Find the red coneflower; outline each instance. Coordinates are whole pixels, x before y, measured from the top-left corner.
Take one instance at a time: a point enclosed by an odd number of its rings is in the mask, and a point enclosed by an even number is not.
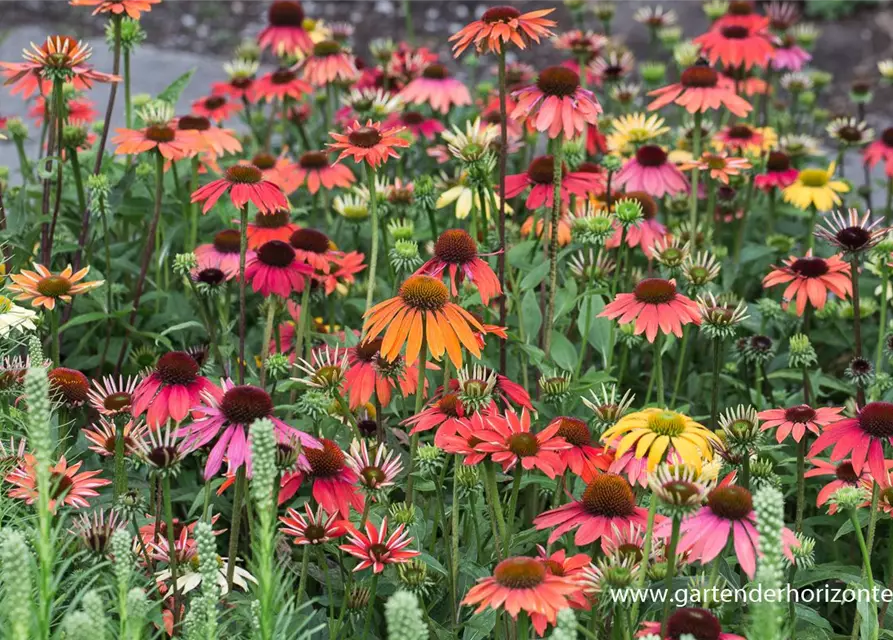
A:
[[[85,508],[89,506],[87,498],[98,496],[97,488],[111,484],[111,481],[98,478],[101,470],[78,472],[84,461],[69,466],[63,454],[55,465],[50,468],[50,489],[49,509],[54,514],[59,504],[67,505],[76,508]],[[29,506],[38,499],[37,478],[37,461],[33,455],[25,454],[21,465],[12,470],[4,479],[16,487],[8,492],[10,498],[23,499]]]
[[[293,181],[299,187],[305,183],[311,194],[316,194],[321,186],[328,190],[339,188],[348,188],[357,180],[349,168],[344,165],[331,163],[327,151],[307,151],[300,156],[296,167],[293,171]]]
[[[708,110],[725,108],[738,117],[745,117],[753,108],[750,103],[735,94],[734,90],[720,85],[718,72],[708,66],[701,64],[690,67],[681,73],[680,82],[651,91],[648,95],[656,97],[648,106],[648,110],[653,111],[672,103],[682,106],[690,113],[703,113]]]
[[[571,447],[561,452],[561,456],[567,467],[573,474],[582,477],[585,469],[597,469],[606,472],[613,459],[611,453],[606,453],[604,448],[593,446],[591,432],[585,421],[578,418],[566,416],[555,417],[548,426],[557,425],[558,429],[556,435],[563,438]]]
[[[347,465],[345,454],[334,441],[323,438],[319,440],[323,448],[305,450],[304,454],[309,465],[309,471],[299,470],[293,473],[283,474],[278,502],[282,504],[292,498],[305,479],[309,479],[312,484],[311,492],[314,500],[330,514],[338,513],[346,521],[349,517],[351,507],[360,514],[364,510],[365,498],[356,485],[359,476]]]
[[[325,233],[314,229],[306,228],[299,228],[289,237],[289,243],[295,253],[295,258],[298,262],[309,265],[314,271],[328,274],[339,256],[339,252],[334,251],[331,241]]]
[[[824,308],[829,291],[843,299],[852,294],[852,285],[850,275],[850,265],[842,260],[838,254],[829,258],[821,258],[812,255],[812,250],[808,250],[804,257],[799,258],[792,256],[783,261],[784,266],[775,268],[761,281],[765,289],[781,284],[789,283],[782,295],[785,307],[796,297],[797,315],[802,317],[808,300],[816,309]]]
[[[830,424],[845,419],[839,414],[843,411],[843,407],[822,407],[815,409],[806,404],[802,404],[784,409],[771,409],[760,412],[758,418],[765,421],[760,430],[777,429],[776,438],[779,443],[792,434],[795,441],[799,443],[805,434],[807,429],[816,435],[820,434],[824,428]]]
[[[333,40],[324,40],[313,45],[312,53],[298,65],[304,80],[317,87],[323,87],[332,83],[349,83],[356,79],[359,72],[355,64],[353,56],[346,52],[339,43]]]
[[[413,427],[410,434],[420,433],[438,427],[438,434],[442,430],[446,433],[454,432],[461,425],[468,425],[472,414],[466,417],[466,413],[461,401],[456,393],[448,392],[441,394],[432,400],[430,404],[420,412],[405,420],[402,424]]]
[[[809,452],[809,457],[813,457],[834,444],[830,460],[834,463],[843,459],[849,454],[852,466],[856,474],[860,474],[866,467],[874,479],[885,478],[887,465],[884,456],[884,443],[893,443],[893,403],[885,402],[870,402],[860,409],[856,417],[844,419],[828,426],[823,433],[819,436]]]
[[[632,191],[640,191],[654,197],[660,197],[688,192],[689,188],[688,181],[677,166],[668,160],[668,154],[658,145],[643,145],[636,151],[635,155],[628,160],[614,178],[616,185]]]
[[[727,15],[706,33],[693,39],[695,43],[701,46],[701,54],[705,56],[712,65],[722,62],[726,67],[742,67],[749,69],[754,66],[764,68],[768,65],[774,52],[774,48],[770,40],[771,36],[768,30],[769,24],[768,18],[754,15],[748,16]]]
[[[549,138],[555,138],[562,134],[567,141],[585,132],[587,125],[597,125],[602,109],[592,92],[581,87],[578,74],[563,66],[549,67],[541,72],[535,84],[514,92],[512,97],[518,100],[510,116],[513,120],[533,122],[537,131],[546,132]]]
[[[863,153],[864,160],[871,169],[883,160],[886,175],[890,178],[893,178],[893,126],[882,131],[878,139],[866,147]]]
[[[859,474],[855,472],[852,463],[845,461],[837,464],[818,459],[813,459],[809,462],[815,467],[804,473],[805,478],[830,476],[834,478],[820,489],[816,502],[816,507],[821,507],[827,503],[835,492],[844,487],[860,487],[870,491],[874,483],[872,477],[867,468],[863,468]],[[838,509],[838,505],[832,502],[828,509],[829,514],[834,515]],[[870,500],[866,499],[866,503],[870,503]]]
[[[250,201],[263,213],[272,213],[278,210],[290,208],[288,201],[281,188],[272,182],[264,179],[262,171],[253,165],[244,165],[240,164],[229,167],[222,177],[199,188],[191,194],[191,202],[205,202],[201,212],[207,213],[216,203],[223,194],[229,191],[231,202],[238,208],[245,206]]]
[[[418,369],[416,365],[407,365],[399,358],[392,362],[385,361],[380,357],[381,339],[364,342],[348,349],[348,367],[344,377],[350,408],[354,410],[370,402],[373,392],[382,407],[387,407],[390,403],[392,391],[399,385],[400,392],[404,398],[415,393],[418,381]],[[424,387],[427,389],[427,380]]]
[[[96,7],[92,13],[93,16],[102,13],[110,13],[113,15],[120,15],[125,14],[129,17],[135,20],[139,20],[142,12],[150,12],[152,5],[160,4],[161,0],[70,0],[71,6],[91,6]]]
[[[268,13],[268,26],[262,30],[258,36],[258,44],[263,49],[270,47],[278,55],[292,55],[297,52],[308,53],[313,49],[313,43],[309,35],[303,27],[305,14],[301,3],[294,0],[276,0],[270,7]]]
[[[501,295],[502,291],[498,278],[489,265],[479,257],[477,243],[466,231],[459,229],[451,229],[443,232],[434,244],[434,256],[419,268],[416,273],[441,278],[444,271],[448,272],[452,296],[458,295],[457,280],[460,285],[465,277],[476,286],[484,306],[489,303],[490,298]]]
[[[204,153],[215,159],[219,156],[240,152],[242,148],[241,143],[233,130],[221,128],[213,125],[207,117],[191,115],[182,117],[177,120],[178,137],[183,140],[185,146],[195,152]]]
[[[446,115],[452,107],[457,107],[471,104],[471,96],[466,86],[459,80],[451,76],[447,68],[438,62],[425,67],[420,76],[410,81],[401,91],[399,95],[405,102],[418,105],[427,104],[434,111]]]
[[[268,213],[257,212],[253,222],[249,222],[247,226],[248,249],[253,251],[262,245],[273,240],[288,242],[294,232],[301,227],[291,221],[290,211],[283,209],[274,212]],[[234,230],[228,230],[222,233],[234,233],[236,244],[235,248],[236,268],[238,270],[238,255],[239,251],[238,240],[238,232]],[[210,247],[215,245],[201,245],[205,247]],[[198,249],[194,252],[199,255]]]
[[[94,103],[88,99],[76,96],[66,100],[65,109],[67,124],[76,125],[85,125],[90,123],[96,118],[97,112],[93,109]],[[34,100],[34,105],[28,113],[28,115],[36,120],[38,124],[42,124],[46,115],[46,100],[43,96],[39,96]]]
[[[245,270],[245,278],[251,285],[253,290],[267,296],[273,294],[287,299],[291,293],[303,291],[305,284],[305,279],[313,274],[313,269],[309,265],[299,262],[295,258],[295,251],[288,243],[277,240],[272,240],[260,246],[247,260]]]
[[[658,331],[665,334],[672,333],[678,337],[682,337],[682,326],[691,322],[700,325],[701,317],[696,302],[677,292],[675,280],[668,280],[657,278],[647,278],[640,281],[634,288],[633,293],[618,293],[614,300],[607,304],[599,316],[617,320],[621,324],[635,322],[635,335],[645,334],[649,342],[654,342]]]
[[[527,208],[533,210],[544,206],[551,209],[553,205],[554,177],[554,156],[545,155],[534,159],[525,173],[506,176],[505,197],[512,198],[523,192],[528,187],[532,187],[525,204]],[[594,173],[585,171],[569,172],[565,166],[561,173],[561,183],[560,192],[562,204],[569,205],[571,193],[583,199],[604,189],[604,176],[600,173]]]
[[[152,373],[141,381],[132,394],[132,414],[135,418],[146,412],[146,421],[151,429],[155,429],[172,419],[176,422],[181,422],[189,415],[192,408],[200,404],[202,391],[211,389],[214,385],[206,378],[199,375],[199,367],[195,359],[186,352],[176,351],[166,353],[159,358]]]
[[[696,639],[701,638],[713,640],[747,640],[744,636],[723,632],[721,623],[716,616],[707,609],[692,607],[677,608],[667,620],[663,640],[674,640],[689,636]],[[645,635],[661,637],[662,623],[658,621],[647,621],[642,623],[641,630],[637,637]]]
[[[287,97],[299,102],[305,95],[312,93],[314,87],[299,78],[296,71],[288,68],[282,68],[266,74],[253,83],[252,90],[257,98],[268,102],[276,99],[281,102]]]
[[[410,143],[397,135],[402,131],[403,127],[385,127],[380,123],[368,119],[366,124],[361,126],[358,120],[348,127],[344,133],[329,133],[336,142],[326,145],[332,149],[340,149],[341,151],[336,163],[349,156],[353,157],[354,163],[367,162],[372,168],[376,168],[390,158],[398,158],[399,154],[394,150],[399,147],[408,147]]]
[[[556,22],[543,18],[556,10],[552,8],[534,11],[523,14],[512,6],[496,6],[489,9],[482,14],[480,19],[468,24],[448,39],[453,45],[453,54],[457,57],[472,43],[478,52],[500,53],[508,42],[512,42],[520,49],[525,49],[530,40],[539,43],[541,38],[554,35],[548,28],[555,26]]]
[[[779,151],[770,151],[766,162],[765,173],[757,174],[754,178],[754,187],[768,192],[774,188],[782,190],[796,182],[799,172],[796,168],[792,166],[788,155]]]
[[[191,109],[194,115],[202,116],[215,121],[220,122],[226,120],[242,110],[243,106],[236,102],[229,101],[225,95],[212,95],[193,101]]]
[[[255,154],[248,163],[242,160],[241,164],[250,164],[261,170],[264,179],[280,187],[287,196],[292,194],[300,185],[296,176],[296,165],[287,157],[288,150],[285,146],[278,156],[262,151]]]
[[[287,508],[286,515],[279,518],[283,525],[279,530],[282,534],[293,538],[293,543],[297,545],[314,545],[323,544],[343,536],[346,532],[339,514],[337,512],[327,515],[321,506],[317,506],[316,511],[312,510],[310,503],[306,502],[304,506],[305,515],[292,508]]]
[[[379,529],[370,520],[365,523],[365,534],[354,527],[346,523],[349,544],[339,545],[341,550],[361,560],[353,570],[355,572],[371,567],[376,574],[381,573],[386,565],[402,563],[420,555],[420,552],[406,549],[413,542],[413,538],[404,531],[405,527],[401,524],[388,536],[388,518],[384,518]]]
[[[566,466],[561,453],[572,446],[557,434],[560,425],[552,423],[544,429],[535,433],[531,432],[530,413],[523,408],[520,416],[511,410],[507,410],[503,417],[491,415],[487,428],[475,434],[481,441],[476,447],[478,451],[489,454],[492,460],[503,467],[503,472],[507,472],[520,463],[523,469],[529,471],[537,468],[548,477],[553,479],[564,470]]]

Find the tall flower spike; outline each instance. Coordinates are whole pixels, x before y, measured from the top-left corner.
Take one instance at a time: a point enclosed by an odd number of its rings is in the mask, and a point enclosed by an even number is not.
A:
[[[427,624],[424,619],[422,610],[419,605],[418,596],[404,590],[396,591],[385,604],[385,615],[388,631],[388,638],[393,638],[401,640],[427,640],[429,636]]]

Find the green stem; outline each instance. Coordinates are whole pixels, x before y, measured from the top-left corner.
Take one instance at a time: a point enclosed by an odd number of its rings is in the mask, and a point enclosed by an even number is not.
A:
[[[657,507],[657,499],[652,492],[650,500],[646,529],[642,553],[642,559],[634,583],[634,588],[640,591],[644,586],[645,580],[647,575],[648,563],[651,555],[654,524]],[[637,629],[639,601],[633,603],[630,614],[630,624]]]
[[[247,245],[248,205],[246,204],[240,208],[240,244],[239,267],[239,347],[238,380],[240,385],[244,384],[245,374],[245,344],[247,329],[246,279],[245,274],[246,265]],[[230,563],[234,562],[231,556]]]
[[[512,487],[510,497],[506,521],[507,529],[507,534],[509,538],[513,535],[518,498],[522,476],[522,467],[519,461],[514,470]]]
[[[874,581],[871,566],[870,544],[867,544],[862,532],[856,509],[851,509],[849,515],[852,524],[856,535],[862,557],[863,569],[865,575],[868,581],[869,593],[874,594]],[[873,613],[875,620],[873,628],[872,640],[877,640],[879,631],[877,616],[878,609],[874,606],[868,607]],[[858,624],[859,618],[857,615],[856,621]],[[875,483],[875,491],[877,484]]]
[[[818,209],[814,206],[810,206],[810,213],[809,224],[807,230],[807,250],[814,250],[815,240],[814,232],[818,215]]]
[[[693,168],[692,173],[690,200],[690,209],[689,216],[691,237],[695,239],[697,232],[698,204],[698,189],[700,174],[699,168]],[[692,152],[695,159],[701,158],[702,113],[695,112],[693,118],[694,122],[692,134]]]
[[[485,464],[485,486],[487,498],[494,516],[495,521],[499,536],[502,541],[502,546],[503,552],[501,557],[507,557],[509,550],[509,540],[496,480],[495,466],[491,461]]]
[[[712,377],[711,400],[711,423],[714,429],[719,428],[718,411],[718,400],[720,384],[720,371],[722,363],[723,347],[723,341],[720,337],[713,340],[713,364]]]
[[[587,349],[589,345],[589,334],[591,330],[591,319],[592,314],[591,307],[591,294],[587,282],[587,286],[583,294],[585,302],[584,307],[584,328],[578,361],[575,373],[575,377],[579,377],[581,373]]]
[[[451,514],[450,557],[451,583],[451,608],[454,622],[458,620],[459,612],[457,602],[458,586],[459,564],[459,532],[460,506],[458,490],[458,471],[459,467],[462,463],[459,455],[454,455],[454,461]],[[470,516],[475,517],[473,510]]]
[[[127,491],[127,478],[125,464],[125,446],[124,421],[116,417],[115,422],[116,427],[115,450],[114,454],[115,462],[114,467],[115,471],[114,486],[114,494],[115,498],[123,494]]]
[[[365,164],[365,173],[370,196],[371,238],[371,243],[368,274],[368,282],[365,309],[366,314],[372,306],[376,279],[376,273],[378,260],[379,228],[378,206],[375,188],[375,170],[371,165]]]
[[[884,365],[883,353],[887,330],[887,313],[889,304],[887,292],[889,284],[889,270],[886,259],[881,260],[881,296],[879,314],[879,330],[876,353],[875,373],[878,375],[883,371]]]
[[[322,545],[317,545],[318,561],[323,571],[323,575],[326,586],[328,605],[328,613],[327,624],[330,640],[333,636],[332,624],[335,619],[333,589],[329,574],[328,564],[323,547]]]
[[[263,341],[261,345],[260,388],[265,388],[267,379],[267,372],[266,361],[268,357],[272,338],[272,334],[277,305],[276,306],[275,297],[271,297],[267,302],[267,312],[263,335]],[[310,289],[309,283],[305,283],[305,291]]]
[[[654,360],[655,376],[657,388],[657,399],[658,405],[663,406],[665,401],[663,374],[662,370],[663,344],[664,339],[663,334],[659,331],[654,343]]]
[[[169,474],[164,474],[161,479],[162,483],[162,490],[164,506],[167,543],[168,541],[168,561],[171,574],[171,595],[174,603],[173,616],[173,623],[175,629],[179,619],[180,608],[179,605],[179,599],[177,591],[178,571],[178,559],[176,551],[171,496],[170,478]],[[231,557],[229,562],[234,563],[234,561]]]
[[[130,57],[130,48],[126,47],[122,49],[123,65],[124,100],[125,110],[125,125],[127,129],[132,129],[131,88]]]
[[[376,599],[379,573],[373,574],[372,583],[370,590],[370,598],[363,629],[362,640],[367,638],[368,633],[375,609],[375,605]]]
[[[676,560],[676,553],[681,526],[681,517],[673,517],[671,535],[666,555],[667,563],[667,569],[665,579],[665,586],[664,605],[662,619],[662,633],[666,633],[666,627],[670,612],[672,601],[672,583],[675,576]]]
[[[84,188],[78,151],[75,147],[67,148],[69,157],[78,200],[79,210],[82,211],[87,208],[87,202]]]
[[[309,342],[309,337],[308,337],[311,314],[309,301],[310,291],[309,283],[305,283],[304,291],[302,291],[300,305],[300,315],[295,339],[294,350],[295,356],[299,358],[303,357],[305,339]]]
[[[59,323],[58,306],[57,308],[48,311],[50,330],[50,344],[51,358],[54,366],[60,366],[60,338]]]
[[[681,384],[684,363],[686,359],[688,343],[690,334],[690,325],[686,325],[683,329],[683,337],[679,352],[679,356],[670,405],[671,407],[675,407],[679,389]]]
[[[231,520],[230,538],[228,552],[228,559],[227,582],[230,590],[232,587],[238,551],[240,531],[244,498],[247,486],[246,468],[244,464],[237,469],[235,483],[233,509]]]
[[[563,137],[554,138],[553,169],[553,203],[549,229],[544,224],[544,233],[549,232],[549,279],[550,285],[544,331],[543,348],[546,358],[550,358],[551,334],[554,321],[555,303],[557,288],[558,232],[561,213],[561,191],[563,152]]]
[[[302,601],[305,593],[307,581],[309,558],[309,545],[304,545],[302,553],[301,569],[298,588],[297,597],[298,605]]]
[[[196,247],[197,243],[199,215],[199,203],[188,202],[190,227],[188,248]],[[191,162],[190,194],[198,189],[199,171],[199,157],[195,156]]]
[[[427,357],[427,343],[425,339],[425,325],[423,320],[423,327],[422,334],[423,336],[418,364],[418,378],[415,402],[415,410],[414,415],[418,415],[421,411],[424,403]],[[419,437],[418,433],[412,435],[410,441],[409,464],[406,488],[406,503],[412,507],[413,499],[414,478],[413,473],[415,468]]]

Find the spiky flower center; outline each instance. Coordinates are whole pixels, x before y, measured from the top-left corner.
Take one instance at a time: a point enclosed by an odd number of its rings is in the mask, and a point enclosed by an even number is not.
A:
[[[889,147],[893,147],[893,127],[890,127],[883,130],[881,134],[880,138],[885,146]]]
[[[358,359],[365,362],[372,362],[379,354],[382,343],[382,338],[377,338],[372,340],[361,342],[355,349],[355,353]]]
[[[303,154],[298,161],[301,168],[310,170],[315,169],[321,169],[329,166],[329,161],[327,153],[320,151],[310,151]]]
[[[436,63],[427,66],[422,72],[422,76],[427,79],[444,79],[449,77],[449,73],[445,66],[441,64]]]
[[[451,417],[459,417],[459,412],[460,400],[456,394],[449,393],[443,395],[438,402],[437,406],[440,413],[442,413]]]
[[[304,537],[312,544],[316,544],[325,540],[326,536],[326,530],[321,525],[313,523],[315,524],[308,524],[304,530]]]
[[[835,475],[837,479],[851,485],[856,485],[859,480],[859,474],[856,474],[851,462],[842,462],[835,468]]]
[[[319,57],[324,57],[336,55],[342,52],[341,44],[333,40],[324,40],[315,44],[313,48],[313,55]]]
[[[564,567],[561,563],[555,560],[549,559],[542,559],[541,561],[548,573],[555,576],[562,577],[566,574]]]
[[[708,169],[717,171],[725,169],[728,163],[727,163],[726,159],[721,156],[713,154],[707,155],[705,161]]]
[[[686,425],[684,417],[682,415],[672,411],[666,410],[653,413],[648,417],[647,425],[650,430],[663,436],[676,437],[683,433]]]
[[[179,459],[179,451],[175,445],[162,445],[164,444],[153,447],[146,456],[149,463],[157,469],[165,469],[174,466]]]
[[[353,131],[348,136],[348,140],[351,145],[362,148],[371,148],[381,142],[382,136],[379,130],[373,127],[360,127]]]
[[[546,69],[540,73],[536,84],[539,90],[549,96],[563,97],[573,95],[580,86],[580,82],[579,75],[572,70],[561,66],[554,66]]]
[[[796,260],[790,267],[797,275],[806,278],[818,278],[828,273],[829,269],[827,262],[823,258],[817,257],[805,257]]]
[[[79,371],[72,369],[61,367],[57,367],[49,372],[48,376],[51,387],[53,391],[61,395],[64,400],[70,404],[82,404],[87,398],[89,387],[89,382],[85,375]]]
[[[858,418],[859,425],[863,431],[877,438],[888,438],[893,437],[893,403],[887,402],[872,402],[865,405],[859,413]]]
[[[667,153],[657,145],[644,145],[637,150],[636,155],[636,161],[641,165],[647,167],[659,167],[664,165],[667,160]]]
[[[679,608],[668,618],[666,630],[668,636],[673,640],[678,640],[684,635],[692,636],[696,640],[719,640],[722,631],[720,623],[714,615],[707,610],[699,608]]]
[[[718,82],[718,73],[707,65],[696,65],[686,69],[681,75],[680,82],[683,87],[692,88],[712,88],[716,86]]]
[[[226,98],[222,96],[210,96],[204,100],[204,107],[210,110],[214,110],[224,106],[227,102]]]
[[[280,209],[274,212],[266,214],[260,212],[255,215],[254,222],[254,226],[266,229],[276,229],[286,226],[290,220],[290,212],[284,209]]]
[[[295,251],[288,243],[278,240],[271,240],[262,245],[257,251],[257,259],[264,264],[273,267],[284,268],[292,264],[295,258]]]
[[[856,126],[844,125],[837,130],[837,135],[842,141],[853,143],[858,142],[862,140],[862,130]]]
[[[527,174],[531,181],[538,184],[552,184],[554,176],[554,157],[551,155],[544,155],[534,159],[529,166]]]
[[[268,14],[268,18],[270,25],[278,27],[302,27],[305,16],[301,3],[293,0],[278,0],[271,5]]]
[[[314,229],[304,228],[294,231],[290,238],[290,243],[293,248],[322,255],[328,252],[330,247],[328,235]]]
[[[560,421],[560,425],[556,435],[565,439],[568,443],[578,447],[591,444],[591,435],[588,427],[584,421],[577,418],[567,416],[556,418]]]
[[[36,285],[37,291],[43,296],[56,298],[67,294],[73,285],[70,280],[60,275],[52,275],[42,278]]]
[[[121,411],[130,406],[132,399],[132,394],[122,391],[109,394],[103,398],[103,407],[108,410],[117,412]]]
[[[719,517],[728,520],[741,520],[747,517],[753,510],[753,506],[751,493],[745,487],[733,486],[718,487],[709,493],[707,503],[712,512]]]
[[[729,128],[727,132],[727,137],[737,140],[748,140],[753,137],[754,133],[753,129],[746,125],[734,125]]]
[[[268,417],[273,412],[273,404],[270,395],[262,389],[251,385],[240,385],[229,389],[224,395],[220,405],[221,412],[231,424],[249,425],[258,419]]]
[[[459,229],[450,229],[443,232],[435,243],[434,254],[437,258],[447,263],[463,265],[469,263],[477,257],[477,247],[476,243],[473,239],[466,231]]]
[[[160,357],[156,365],[156,372],[164,384],[169,385],[188,385],[194,382],[198,375],[199,367],[195,359],[186,352],[177,351],[167,353]]]
[[[616,474],[606,473],[595,477],[588,485],[581,498],[581,502],[589,513],[596,516],[609,517],[629,517],[635,512],[635,497],[629,482],[624,478]]]
[[[243,184],[257,184],[263,180],[262,170],[259,167],[251,165],[235,165],[227,169],[225,173],[226,179],[232,183]]]
[[[657,278],[647,278],[640,281],[635,287],[633,293],[637,301],[649,304],[665,304],[675,299],[676,295],[676,287],[674,283],[668,280]]]
[[[721,31],[722,35],[726,38],[736,40],[740,40],[749,37],[750,31],[746,26],[740,25],[729,25],[722,28]]]
[[[518,433],[508,437],[507,445],[510,451],[519,457],[535,456],[539,449],[539,444],[535,436],[530,433]]]
[[[293,82],[296,78],[296,73],[288,69],[279,69],[271,74],[270,79],[274,85],[285,85]]]
[[[345,456],[337,444],[330,440],[324,438],[319,440],[323,444],[322,448],[316,449],[306,448],[304,452],[309,463],[314,476],[321,477],[336,475],[344,468],[345,462]]]
[[[686,504],[700,494],[700,488],[695,483],[679,479],[677,480],[672,480],[662,485],[662,489],[673,504]]]
[[[376,487],[386,480],[387,476],[381,468],[372,466],[370,466],[362,469],[359,474],[362,478],[364,485],[368,487]]]
[[[74,482],[67,474],[55,472],[51,472],[50,476],[51,498],[53,500],[61,500],[74,486]]]
[[[403,124],[411,126],[415,126],[420,125],[425,121],[425,117],[420,113],[416,111],[408,111],[403,113],[401,119]]]
[[[494,578],[499,585],[509,589],[530,589],[536,587],[544,581],[546,576],[546,569],[541,562],[533,558],[523,557],[512,557],[501,561],[494,569]]]
[[[780,172],[789,170],[791,165],[789,156],[783,152],[773,151],[769,153],[766,167],[768,172]]]
[[[866,228],[859,226],[851,226],[839,230],[835,235],[835,239],[841,246],[850,251],[858,251],[866,247],[872,239],[872,234]]]
[[[786,421],[798,423],[806,423],[815,419],[816,415],[816,411],[806,404],[802,404],[786,409],[784,415]]]
[[[489,9],[482,14],[481,19],[484,22],[491,24],[499,22],[507,23],[518,18],[521,14],[519,10],[510,6],[497,6]]]
[[[172,142],[175,138],[176,134],[175,130],[168,126],[162,125],[153,125],[146,128],[145,133],[145,137],[149,140],[160,143],[167,143]]]
[[[771,350],[773,345],[772,339],[767,336],[761,335],[751,337],[750,342],[750,348],[756,352],[765,353]]]
[[[270,170],[276,165],[276,157],[269,153],[262,152],[255,155],[251,160],[251,164],[262,171]]]
[[[207,131],[211,126],[210,120],[203,116],[187,115],[189,116],[184,116],[179,119],[177,125],[178,129],[182,130]]]
[[[218,232],[213,239],[213,245],[216,251],[220,253],[227,253],[234,254],[239,253],[241,240],[239,231],[232,229],[229,229]]]
[[[799,181],[806,187],[817,188],[825,187],[829,181],[829,176],[825,170],[818,168],[811,168],[801,170],[798,176]]]
[[[449,292],[445,285],[439,280],[430,276],[416,275],[407,279],[400,287],[399,294],[405,304],[416,310],[433,311],[442,309],[447,303],[449,299]]]

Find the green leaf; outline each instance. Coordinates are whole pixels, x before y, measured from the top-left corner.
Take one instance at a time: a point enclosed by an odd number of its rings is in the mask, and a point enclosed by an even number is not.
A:
[[[196,320],[190,320],[170,327],[159,334],[159,336],[165,336],[182,330],[188,328],[196,327],[203,331],[205,330],[204,326]]]
[[[521,268],[528,267],[531,262],[530,258],[534,249],[538,243],[534,241],[527,240],[515,245],[508,250],[506,254],[506,258],[509,265],[516,268]]]
[[[878,623],[877,619],[878,609],[874,602],[869,598],[859,598],[857,602],[857,610],[861,616],[860,633],[861,640],[873,640],[877,637],[878,627]],[[862,584],[866,589],[868,588],[868,584]]]
[[[524,333],[528,341],[536,342],[535,337],[539,331],[543,320],[540,310],[538,297],[536,291],[530,290],[523,295],[520,309],[521,315],[521,322],[524,329]]]
[[[547,261],[543,261],[526,274],[519,285],[521,291],[527,291],[532,289],[541,283],[548,273],[549,268],[549,264]]]
[[[171,84],[158,94],[157,99],[166,101],[172,105],[176,105],[182,93],[188,85],[197,69],[193,68],[182,75],[175,80]]]
[[[587,302],[587,296],[583,297],[580,302],[577,320],[578,331],[582,335],[586,335],[586,318],[589,317],[589,328],[587,337],[589,344],[601,353],[604,358],[611,349],[611,320],[597,317],[605,307],[603,299],[600,295],[590,295]]]
[[[576,366],[577,358],[577,352],[573,344],[565,335],[557,331],[552,331],[550,355],[555,364],[566,371],[574,371]]]

